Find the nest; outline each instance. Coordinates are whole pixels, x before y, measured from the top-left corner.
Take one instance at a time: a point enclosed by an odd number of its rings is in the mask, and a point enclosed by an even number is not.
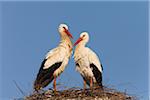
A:
[[[132,96],[127,95],[126,93],[117,91],[116,90],[104,87],[103,88],[103,89],[100,88],[86,89],[72,88],[65,90],[57,91],[55,94],[53,90],[49,90],[45,91],[35,92],[32,94],[26,97],[25,96],[25,100],[136,100],[136,98]]]

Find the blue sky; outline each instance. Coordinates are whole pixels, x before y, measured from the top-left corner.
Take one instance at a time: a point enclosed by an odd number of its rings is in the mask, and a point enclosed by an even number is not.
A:
[[[111,88],[117,89],[121,91],[126,91],[130,94],[138,97],[142,100],[148,100],[148,2],[119,2],[115,1],[111,2],[100,2],[95,2],[2,2],[2,22],[1,26],[2,30],[1,38],[2,36],[1,49],[1,83],[0,81],[1,89],[1,98],[6,99],[10,99],[15,98],[22,97],[22,95],[18,90],[12,81],[15,80],[21,88],[27,95],[33,91],[32,87],[34,80],[47,51],[54,48],[58,45],[60,39],[59,34],[57,28],[60,23],[66,23],[69,27],[70,31],[74,37],[73,43],[77,39],[82,31],[87,31],[90,35],[90,40],[88,46],[94,50],[99,56],[102,62],[104,68],[103,77],[103,84]],[[79,74],[79,73],[75,71],[75,65],[72,57],[69,62],[68,66],[64,72],[57,80],[57,82],[63,84],[58,88],[61,89],[67,87],[82,87],[82,79]],[[53,86],[50,84],[46,89]]]

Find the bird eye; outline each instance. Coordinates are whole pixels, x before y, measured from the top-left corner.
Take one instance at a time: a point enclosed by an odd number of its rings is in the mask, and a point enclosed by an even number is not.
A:
[[[85,35],[82,36],[85,37]]]

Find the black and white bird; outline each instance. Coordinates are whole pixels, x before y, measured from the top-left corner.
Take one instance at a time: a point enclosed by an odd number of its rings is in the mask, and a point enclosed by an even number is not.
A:
[[[70,57],[72,53],[72,49],[73,45],[72,46],[71,38],[73,38],[71,34],[68,30],[68,26],[65,24],[60,24],[58,30],[60,34],[61,40],[59,46],[51,50],[46,54],[45,58],[42,63],[38,73],[36,79],[34,83],[34,89],[37,91],[45,87],[54,80],[53,84],[54,92],[56,92],[56,80],[57,76],[59,76],[65,69],[68,63]]]
[[[89,87],[90,85],[90,88],[99,86],[100,87],[102,88],[102,69],[103,71],[102,64],[101,65],[100,61],[98,57],[90,48],[86,47],[86,45],[89,40],[89,36],[87,32],[83,32],[80,34],[80,38],[75,42],[74,46],[76,46],[74,53],[74,58],[76,65],[76,69],[81,75],[84,81],[84,90],[86,87],[86,83]]]

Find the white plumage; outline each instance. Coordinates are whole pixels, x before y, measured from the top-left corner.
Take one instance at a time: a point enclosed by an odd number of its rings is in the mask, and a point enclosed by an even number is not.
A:
[[[47,53],[45,58],[41,65],[41,67],[38,74],[37,73],[37,77],[34,84],[34,89],[37,90],[38,90],[45,87],[54,79],[54,84],[53,82],[55,92],[56,90],[56,77],[60,75],[64,70],[68,63],[70,57],[72,53],[72,43],[70,39],[71,37],[72,39],[72,35],[69,33],[68,29],[68,26],[64,24],[61,24],[58,29],[60,34],[61,38],[60,44],[55,48],[51,50]]]
[[[49,52],[48,51],[48,55],[46,57],[47,60],[44,65],[43,69],[47,69],[53,65],[57,62],[62,62],[61,66],[57,69],[55,71],[53,74],[53,75],[58,76],[60,74],[62,73],[60,72],[63,72],[68,63],[69,59],[70,58],[66,55],[70,52],[67,52],[67,49],[63,47],[59,46],[58,47],[54,49]]]
[[[89,36],[87,32],[82,32],[84,33],[81,33],[80,37],[76,42],[74,45],[77,45],[75,49],[74,55],[74,59],[76,64],[76,70],[80,73],[83,78],[84,82],[84,88],[86,83],[87,84],[91,87],[92,87],[94,83],[94,86],[102,86],[102,66],[98,57],[90,48],[86,47],[85,47],[87,43],[89,40]]]

